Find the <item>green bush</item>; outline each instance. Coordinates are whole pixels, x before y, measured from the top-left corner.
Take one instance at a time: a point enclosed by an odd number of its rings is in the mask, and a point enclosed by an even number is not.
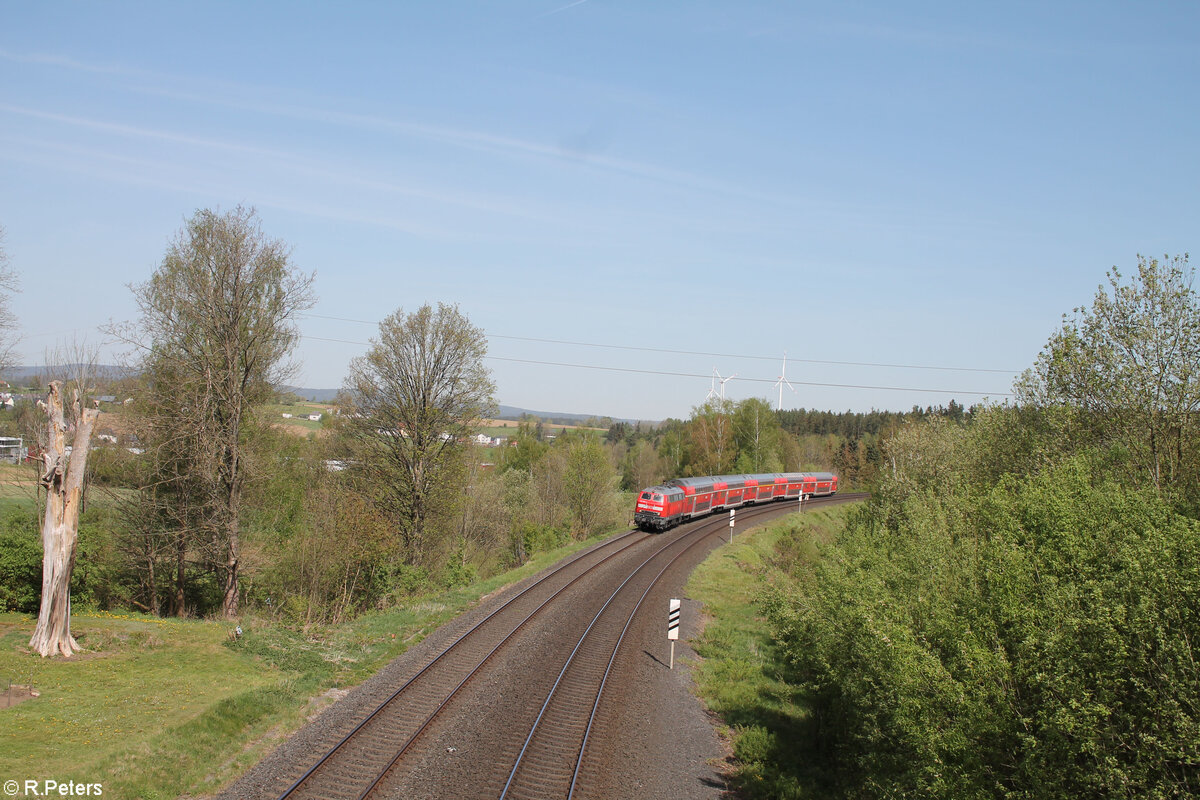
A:
[[[734,745],[734,755],[737,759],[745,764],[770,761],[775,757],[778,744],[777,737],[764,727],[755,725],[738,730]]]
[[[565,545],[570,539],[569,528],[546,525],[540,525],[530,522],[520,524],[518,531],[524,546],[524,551],[527,557],[540,552],[544,552]]]
[[[42,550],[39,538],[40,526],[32,508],[10,507],[0,521],[0,610],[33,613],[37,613],[40,599],[42,563]]]
[[[477,570],[473,565],[465,563],[461,547],[447,564],[443,573],[443,582],[446,588],[452,588],[469,585],[475,582],[477,578]]]
[[[429,574],[427,568],[394,562],[386,565],[384,581],[391,595],[405,597],[419,594],[428,589],[430,585]]]
[[[991,488],[885,488],[829,549],[796,596],[778,595],[767,605],[795,682],[803,688],[814,712],[816,751],[834,765],[836,790],[844,796],[895,796],[1048,798],[1193,796],[1200,790],[1200,672],[1195,645],[1200,629],[1200,523],[1173,513],[1162,499],[1109,480],[1093,461],[1081,455],[1025,478],[1007,477]]]

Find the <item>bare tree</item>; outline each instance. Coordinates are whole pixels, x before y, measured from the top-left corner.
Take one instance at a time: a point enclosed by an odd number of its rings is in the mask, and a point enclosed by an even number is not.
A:
[[[222,613],[227,619],[238,615],[242,500],[246,479],[245,442],[255,423],[255,409],[270,399],[275,389],[292,371],[285,359],[299,337],[293,317],[313,305],[312,276],[293,270],[285,243],[265,236],[254,210],[239,207],[225,214],[203,209],[187,221],[149,282],[131,287],[143,316],[140,325],[125,332],[124,338],[144,348],[140,366],[148,384],[140,406],[154,470],[144,494],[157,513],[167,515],[169,527],[181,533],[188,542],[198,543],[223,577]],[[181,545],[180,570],[187,545]]]
[[[10,305],[11,295],[19,291],[19,281],[10,264],[4,245],[5,231],[0,225],[0,373],[12,367],[15,353],[17,324]]]
[[[60,342],[44,352],[43,361],[44,370],[43,377],[47,384],[56,381],[60,383],[64,394],[79,397],[79,403],[64,407],[68,426],[72,428],[80,421],[75,415],[79,409],[91,406],[97,390],[99,347],[88,342],[85,338],[73,337],[69,342]]]
[[[365,451],[359,461],[371,483],[371,492],[399,524],[408,562],[418,566],[425,554],[428,522],[437,509],[436,496],[448,489],[447,476],[457,469],[460,444],[492,409],[494,385],[482,361],[486,353],[486,338],[482,330],[473,326],[457,307],[439,304],[436,310],[428,304],[408,315],[401,308],[380,322],[379,335],[365,355],[352,361],[345,389],[355,413],[347,431]]]
[[[55,380],[50,383],[47,401],[38,403],[47,415],[47,440],[44,453],[44,467],[40,481],[47,494],[42,536],[44,554],[41,602],[38,621],[29,646],[43,657],[59,654],[69,657],[80,649],[70,632],[70,580],[74,565],[85,470],[93,425],[99,413],[97,409],[82,409],[77,392],[73,404],[74,418],[78,420],[70,452],[66,444],[68,429],[61,395],[62,383]]]

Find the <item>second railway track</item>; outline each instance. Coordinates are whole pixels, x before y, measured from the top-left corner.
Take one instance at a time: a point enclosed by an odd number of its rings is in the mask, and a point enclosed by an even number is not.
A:
[[[239,793],[238,797],[286,798],[451,797],[569,797],[588,757],[584,745],[595,709],[604,701],[600,687],[617,664],[618,640],[656,584],[685,551],[696,552],[689,565],[700,559],[728,530],[724,517],[713,517],[656,536],[631,532],[598,544],[509,591],[478,621],[360,714],[354,724],[344,724],[306,759],[293,758],[257,793]],[[789,512],[788,503],[749,507],[739,515],[739,523]],[[837,503],[857,498],[844,495],[829,499]]]

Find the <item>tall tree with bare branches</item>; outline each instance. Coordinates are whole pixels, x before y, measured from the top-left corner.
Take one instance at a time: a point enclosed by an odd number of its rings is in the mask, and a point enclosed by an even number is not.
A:
[[[19,283],[17,277],[10,264],[4,245],[5,231],[0,225],[0,373],[12,366],[16,342],[17,323],[10,304],[11,295],[19,291]]]
[[[256,425],[256,411],[292,371],[286,358],[299,337],[294,315],[313,306],[312,277],[292,268],[288,246],[265,235],[254,210],[240,207],[224,214],[202,209],[187,221],[149,282],[131,287],[142,314],[140,325],[130,330],[128,339],[142,346],[141,368],[150,385],[141,403],[153,470],[143,493],[153,512],[186,541],[193,542],[222,577],[222,615],[232,619],[239,611],[242,497],[248,476],[246,444]]]

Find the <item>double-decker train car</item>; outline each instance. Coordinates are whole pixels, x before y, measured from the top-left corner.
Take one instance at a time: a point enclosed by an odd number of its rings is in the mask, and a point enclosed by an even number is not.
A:
[[[837,492],[838,477],[831,472],[814,473],[787,473],[711,476],[673,479],[660,486],[649,487],[640,492],[635,507],[635,524],[644,531],[663,531],[690,519],[717,511],[758,503],[797,498],[802,494],[806,497],[831,495]]]

